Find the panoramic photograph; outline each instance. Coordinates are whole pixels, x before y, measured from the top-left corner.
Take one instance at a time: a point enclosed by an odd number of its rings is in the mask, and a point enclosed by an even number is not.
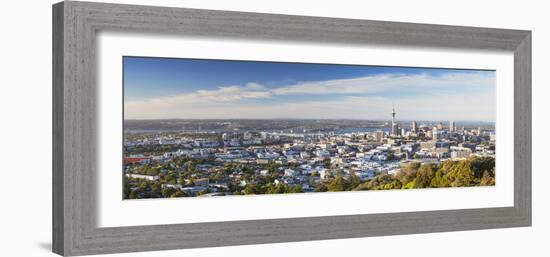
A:
[[[123,199],[231,196],[381,190],[396,190],[440,188],[495,186],[496,92],[495,70],[482,70],[305,63],[146,57],[124,56],[123,61],[123,179]]]

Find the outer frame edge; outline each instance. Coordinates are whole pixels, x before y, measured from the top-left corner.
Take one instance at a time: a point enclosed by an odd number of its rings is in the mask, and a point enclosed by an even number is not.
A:
[[[254,241],[246,240],[222,243],[214,238],[209,238],[204,245],[179,245],[174,242],[165,243],[153,241],[144,246],[132,248],[139,242],[129,243],[124,237],[120,241],[122,245],[109,244],[109,237],[105,234],[113,232],[123,237],[125,231],[132,233],[136,228],[122,228],[102,229],[91,227],[86,217],[77,217],[83,212],[73,209],[81,205],[74,203],[80,199],[88,199],[78,195],[71,197],[69,190],[77,194],[83,190],[75,187],[77,179],[82,179],[80,171],[71,171],[64,163],[67,155],[63,146],[71,143],[78,144],[73,136],[68,136],[65,130],[71,126],[66,120],[65,114],[67,101],[65,93],[74,81],[70,80],[68,72],[74,72],[73,68],[79,65],[73,55],[77,55],[78,50],[91,51],[86,49],[79,49],[75,41],[81,38],[89,38],[89,35],[79,35],[85,32],[75,26],[76,20],[82,24],[88,22],[85,12],[79,13],[75,9],[84,9],[88,6],[98,9],[120,8],[124,6],[135,8],[153,8],[155,7],[66,1],[54,5],[53,37],[53,55],[54,66],[53,87],[54,91],[53,114],[54,141],[53,186],[53,252],[63,255],[77,255],[160,250],[250,244],[277,243],[284,242],[318,240],[355,237],[455,231],[464,230],[530,226],[532,221],[531,216],[531,108],[531,31],[503,30],[516,36],[525,35],[524,39],[516,46],[514,73],[520,72],[523,76],[520,83],[522,87],[518,89],[518,83],[515,79],[515,87],[520,96],[516,95],[515,116],[518,101],[523,102],[522,113],[527,119],[522,120],[522,130],[529,130],[523,141],[519,141],[521,149],[525,150],[522,160],[522,168],[528,167],[528,170],[515,170],[515,174],[525,176],[521,181],[521,185],[515,193],[515,207],[506,209],[506,215],[501,216],[503,223],[496,221],[481,223],[472,221],[464,228],[444,224],[428,228],[410,228],[406,231],[387,230],[368,233],[364,232],[353,235],[326,236],[322,238],[301,239],[297,240],[281,238],[269,241],[261,240]],[[238,12],[210,11],[214,13],[225,14]],[[138,229],[152,228],[155,226],[145,226]],[[520,60],[526,68],[515,62]],[[516,148],[515,158],[517,158],[519,148]],[[156,8],[156,10],[168,10],[168,8]],[[455,27],[463,29],[481,29],[473,28]],[[516,175],[515,188],[518,181]],[[474,215],[474,220],[480,218]],[[457,222],[462,219],[457,216]]]

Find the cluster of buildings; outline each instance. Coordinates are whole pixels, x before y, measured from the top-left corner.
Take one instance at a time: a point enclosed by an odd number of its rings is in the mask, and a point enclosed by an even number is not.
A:
[[[145,164],[153,165],[170,163],[179,158],[202,160],[202,166],[198,167],[193,179],[195,183],[192,187],[173,184],[163,184],[163,187],[176,187],[191,195],[202,192],[214,195],[222,191],[227,192],[231,183],[243,187],[250,183],[258,183],[262,177],[274,177],[273,172],[267,168],[274,165],[278,168],[273,184],[282,183],[290,185],[300,184],[305,191],[313,191],[324,180],[328,180],[339,174],[345,177],[355,174],[362,182],[382,173],[394,174],[399,170],[402,164],[413,161],[424,162],[438,162],[450,159],[468,158],[472,156],[495,156],[495,130],[476,128],[457,128],[455,121],[450,121],[446,127],[442,122],[418,125],[417,121],[413,121],[405,129],[396,120],[396,111],[392,110],[391,130],[381,128],[362,132],[337,134],[332,131],[309,133],[252,131],[236,132],[217,132],[207,136],[198,137],[175,133],[169,134],[150,134],[138,140],[124,142],[125,148],[130,149],[140,147],[144,149],[153,146],[169,146],[170,151],[155,155],[134,152],[125,156],[126,169],[124,171],[127,177],[155,181],[160,177],[133,173],[137,166]],[[225,163],[235,163],[247,165],[253,169],[253,176],[242,171],[237,171],[216,180],[212,180],[210,174],[224,168]]]

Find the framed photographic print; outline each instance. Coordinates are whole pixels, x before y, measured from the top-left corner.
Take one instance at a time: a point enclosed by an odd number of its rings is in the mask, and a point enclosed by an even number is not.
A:
[[[53,5],[53,250],[62,256],[360,237],[525,226],[531,226],[531,31],[358,20],[67,1]]]

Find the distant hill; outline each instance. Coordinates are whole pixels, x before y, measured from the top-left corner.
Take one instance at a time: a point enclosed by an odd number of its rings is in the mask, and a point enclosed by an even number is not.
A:
[[[321,132],[341,129],[360,128],[388,128],[390,121],[335,119],[206,119],[202,120],[198,119],[168,119],[164,120],[124,120],[124,129],[127,131],[184,131],[188,132],[197,131],[215,131],[219,132],[226,131],[269,131],[292,130],[295,132],[303,132],[304,130],[310,132],[320,131]],[[472,122],[457,122],[457,126],[477,127],[479,126],[489,129],[493,129],[495,125],[491,122]],[[410,126],[410,121],[404,121],[400,122],[405,129]],[[425,121],[418,123],[435,124],[440,121]],[[445,125],[449,121],[445,121]]]

